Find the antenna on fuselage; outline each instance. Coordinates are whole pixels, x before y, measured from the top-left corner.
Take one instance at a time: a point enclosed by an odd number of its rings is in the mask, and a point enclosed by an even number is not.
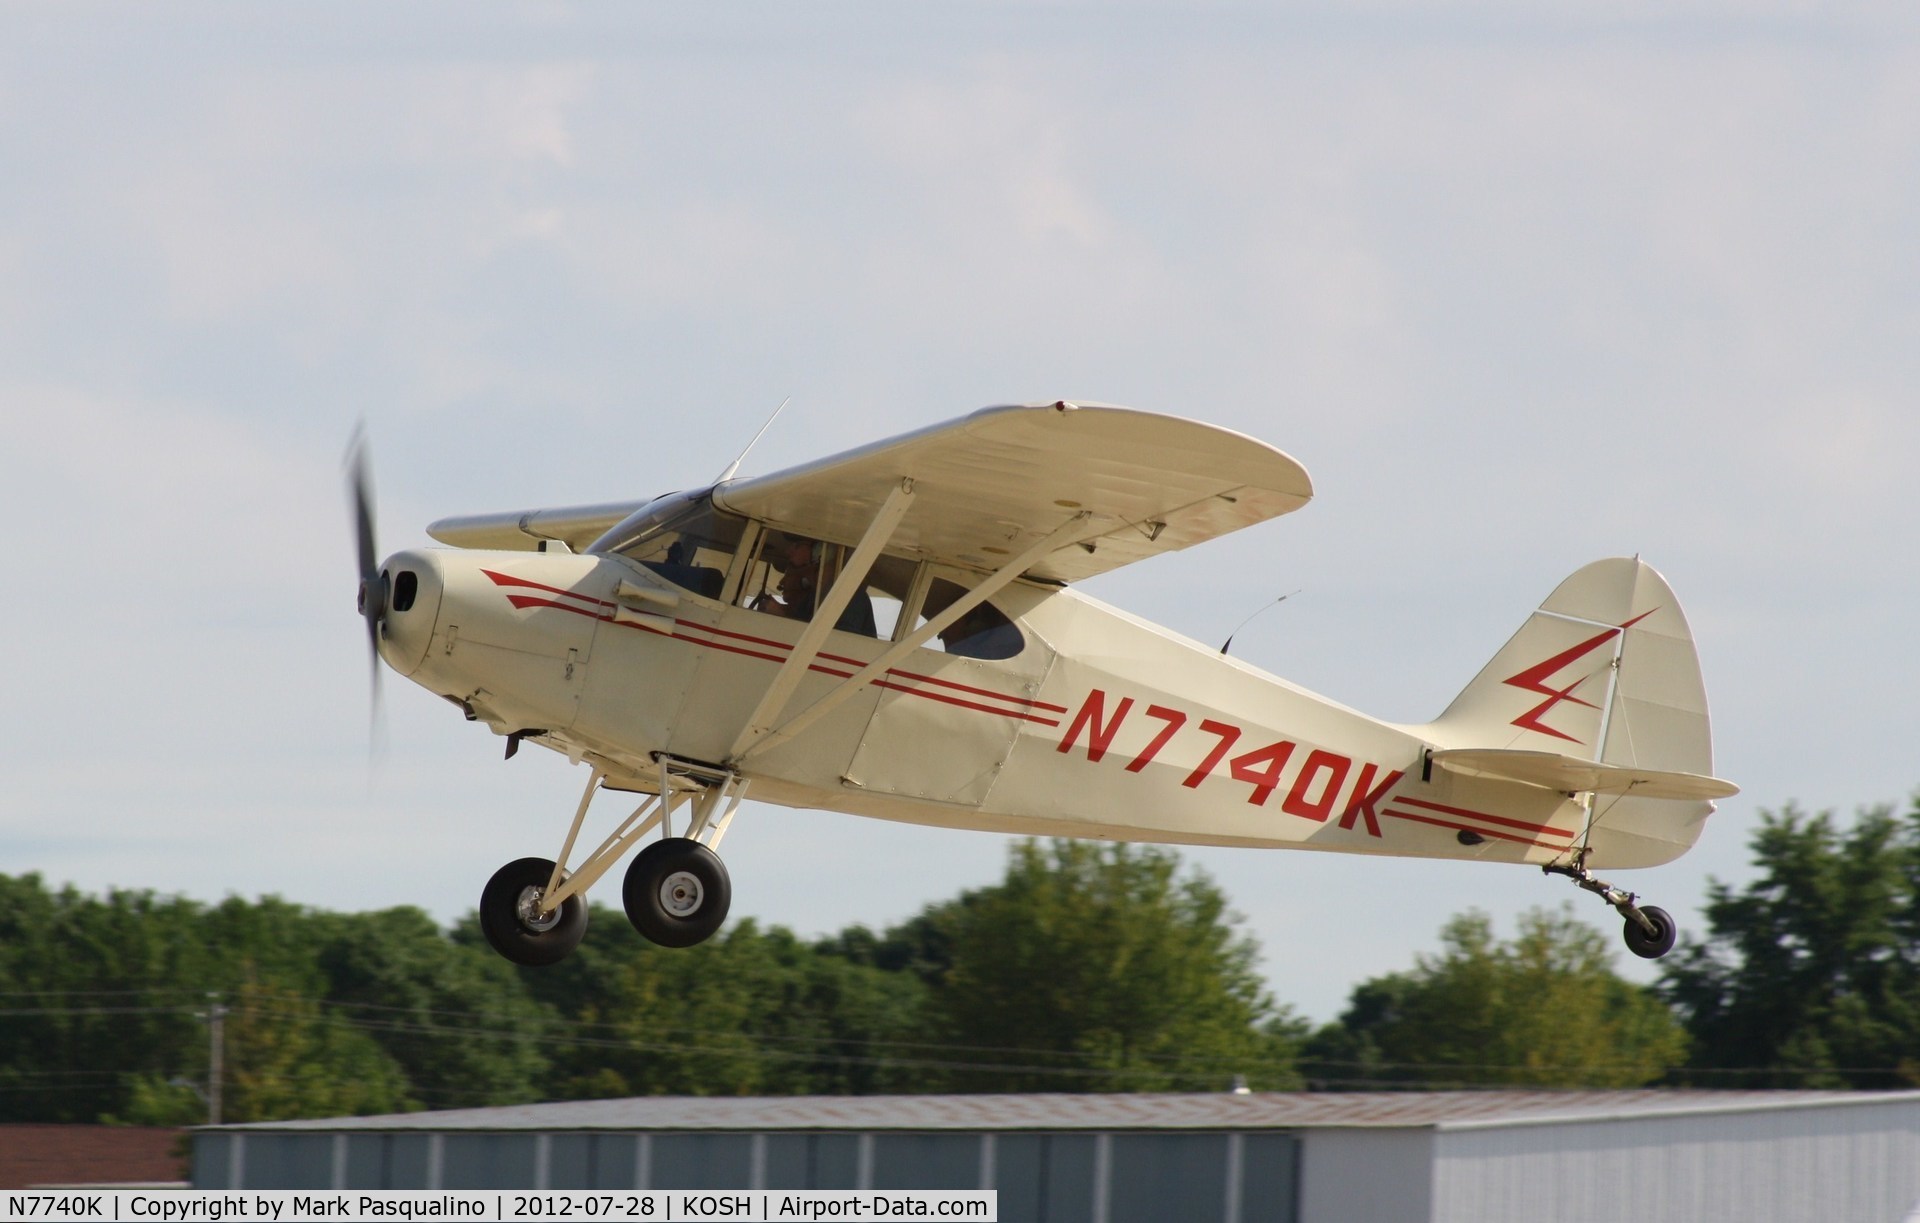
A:
[[[724,483],[733,477],[749,452],[791,400],[791,396],[787,396],[757,432],[742,451],[720,475],[714,483]]]
[[[1252,619],[1296,594],[1300,593],[1299,588],[1294,591],[1284,594],[1270,603],[1263,605],[1237,625],[1220,649],[1219,653],[1223,656],[1227,655],[1233,639]]]

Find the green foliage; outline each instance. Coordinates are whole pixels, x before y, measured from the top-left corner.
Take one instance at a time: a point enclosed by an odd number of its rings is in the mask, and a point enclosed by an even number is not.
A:
[[[1524,913],[1512,942],[1498,942],[1486,914],[1469,911],[1443,927],[1441,955],[1419,957],[1414,971],[1375,978],[1356,987],[1342,1019],[1316,1033],[1308,1046],[1306,1074],[1315,1085],[1337,1089],[1468,1086],[1619,1088],[1655,1082],[1684,1056],[1687,1038],[1666,1007],[1649,992],[1616,976],[1610,941],[1563,908]]]
[[[1252,941],[1233,931],[1222,895],[1204,878],[1180,879],[1172,852],[1060,842],[1047,849],[1030,842],[1015,847],[1004,883],[931,906],[880,936],[858,926],[808,945],[783,929],[742,922],[694,949],[662,950],[639,939],[617,911],[594,908],[587,942],[561,965],[520,971],[529,994],[564,1020],[566,1035],[549,1044],[548,1095],[865,1093],[946,1090],[1218,1089],[1242,1074],[1256,1086],[1291,1084],[1291,1051],[1300,1034],[1261,991]],[[471,921],[454,934],[455,941],[477,942]]]
[[[1016,845],[1003,883],[932,906],[881,935],[857,926],[813,943],[743,920],[700,947],[668,951],[642,941],[617,910],[592,910],[593,936],[566,962],[538,970],[512,968],[486,947],[471,919],[445,933],[417,909],[330,915],[269,898],[209,905],[145,892],[50,892],[36,876],[0,877],[0,1041],[0,1119],[186,1124],[206,1119],[212,1010],[224,1013],[222,1119],[244,1121],[629,1094],[851,1094],[940,1090],[1220,1089],[1241,1075],[1256,1086],[1290,1086],[1298,1028],[1260,989],[1252,940],[1237,932],[1222,895],[1204,876],[1183,877],[1171,851],[1075,843]]]
[[[205,1045],[204,1031],[193,1012],[205,1000],[193,987],[211,978],[218,962],[198,936],[201,910],[189,902],[118,891],[103,900],[82,895],[70,887],[52,893],[36,875],[0,878],[0,1011],[0,1121],[86,1121],[127,1110],[132,1082],[143,1075],[163,1085],[181,1069],[179,1061],[158,1052]]]
[[[199,1086],[183,1080],[163,1081],[151,1074],[138,1074],[127,1084],[127,1101],[121,1114],[103,1114],[99,1119],[103,1124],[168,1127],[184,1127],[202,1124],[208,1120],[209,1106],[205,1092]]]
[[[415,909],[345,916],[321,914],[269,897],[251,903],[234,897],[210,907],[181,898],[124,890],[93,898],[69,888],[51,893],[35,875],[0,877],[0,1009],[9,1012],[0,1028],[0,1120],[172,1124],[206,1119],[213,1005],[225,1006],[223,1119],[236,1121],[411,1109],[430,1103],[502,1103],[534,1098],[544,1059],[528,1048],[526,1023],[538,1026],[547,1017],[493,955],[451,943]]]
[[[0,1119],[185,1123],[204,1117],[210,1007],[225,1007],[224,1117],[249,1120],[636,1094],[848,1094],[933,1091],[1221,1090],[1240,1078],[1258,1088],[1375,1086],[1624,1087],[1662,1081],[1688,1053],[1688,1036],[1659,997],[1616,976],[1613,941],[1562,910],[1532,910],[1506,942],[1478,912],[1448,922],[1439,953],[1356,987],[1343,1018],[1312,1035],[1264,992],[1255,947],[1213,883],[1165,849],[1117,844],[1017,842],[1001,882],[934,904],[882,934],[857,926],[812,943],[746,919],[695,949],[665,950],[642,941],[616,909],[592,909],[593,935],[564,963],[537,970],[510,967],[483,944],[471,919],[444,933],[419,910],[323,914],[271,898],[206,905],[144,892],[50,892],[36,876],[0,877],[0,987],[10,1023],[0,1026]],[[1850,830],[1791,811],[1765,820],[1754,845],[1762,876],[1740,894],[1715,884],[1710,935],[1668,967],[1663,990],[1691,1027],[1693,1058],[1679,1078],[1722,1084],[1721,1069],[1763,1067],[1743,1083],[1887,1085],[1920,1080],[1909,1058],[1920,1034],[1920,819],[1870,811]]]
[[[1239,1076],[1257,1088],[1292,1086],[1292,1029],[1260,985],[1254,941],[1237,931],[1222,892],[1200,872],[1181,876],[1176,854],[1154,847],[1071,841],[1015,845],[1004,882],[930,910],[887,941],[934,981],[932,1028],[953,1044],[943,1084],[968,1091],[1223,1090]]]
[[[595,908],[589,921],[594,934],[571,958],[551,968],[520,970],[532,994],[565,1018],[570,1036],[551,1047],[550,1095],[571,1098],[656,1094],[851,1094],[911,1090],[916,1084],[910,1072],[894,1065],[894,1044],[914,1037],[920,1026],[926,989],[917,979],[806,945],[782,927],[764,931],[750,919],[691,949],[667,950],[642,941],[619,912]]]
[[[855,1093],[901,1086],[901,1079],[871,1061],[914,1033],[921,993],[914,981],[816,954],[783,928],[764,933],[750,920],[698,947],[678,952],[651,949],[623,975],[618,1031],[632,1051],[620,1061],[636,1091],[675,1094],[740,1094]]]
[[[290,988],[248,981],[236,991],[225,1019],[226,1062],[223,1068],[222,1121],[235,1122],[394,1112],[407,1107],[406,1077],[400,1066],[369,1036],[336,1011],[323,1009],[317,1000]]]
[[[450,941],[426,913],[411,907],[373,913],[316,915],[317,963],[326,983],[327,1002],[354,1021],[406,1075],[408,1101],[436,1108],[525,1102],[540,1099],[548,1060],[539,1043],[551,1013],[529,996],[512,967],[486,947]]]
[[[1758,877],[1738,891],[1716,880],[1709,888],[1707,939],[1687,942],[1664,967],[1662,989],[1692,1033],[1694,1053],[1681,1079],[1719,1087],[1908,1087],[1920,1082],[1920,802],[1903,818],[1884,806],[1860,812],[1851,827],[1841,828],[1830,811],[1809,816],[1790,805],[1781,813],[1764,812],[1751,844]]]

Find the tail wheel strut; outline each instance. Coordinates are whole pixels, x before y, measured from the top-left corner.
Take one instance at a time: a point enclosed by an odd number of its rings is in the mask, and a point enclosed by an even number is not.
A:
[[[1571,864],[1547,864],[1542,867],[1543,873],[1571,878],[1579,888],[1598,895],[1624,918],[1623,941],[1635,956],[1645,959],[1657,959],[1671,951],[1677,940],[1677,924],[1666,910],[1656,906],[1636,904],[1637,895],[1595,877],[1585,866],[1586,850],[1581,849]]]

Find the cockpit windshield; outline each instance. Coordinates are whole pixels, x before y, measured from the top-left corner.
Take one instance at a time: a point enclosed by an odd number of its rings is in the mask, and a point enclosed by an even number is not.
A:
[[[746,526],[746,520],[715,510],[705,493],[680,493],[657,499],[603,535],[588,548],[588,552],[617,554],[639,563],[671,583],[708,598],[721,598],[728,568]]]

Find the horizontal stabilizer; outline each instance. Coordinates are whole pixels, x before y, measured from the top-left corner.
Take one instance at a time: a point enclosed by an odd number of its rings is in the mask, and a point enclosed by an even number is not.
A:
[[[1568,793],[1630,794],[1640,798],[1712,800],[1728,797],[1738,792],[1738,785],[1698,773],[1649,769],[1631,765],[1611,764],[1552,752],[1517,749],[1454,749],[1433,751],[1432,763],[1455,773],[1519,782]]]

